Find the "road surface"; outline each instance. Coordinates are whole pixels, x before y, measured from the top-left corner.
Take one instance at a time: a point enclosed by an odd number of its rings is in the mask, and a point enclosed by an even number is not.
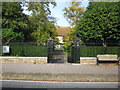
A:
[[[50,82],[46,81],[24,81],[20,80],[22,81],[18,80],[2,80],[4,81],[0,81],[2,84],[2,88],[118,88],[118,82],[52,82],[48,81]]]

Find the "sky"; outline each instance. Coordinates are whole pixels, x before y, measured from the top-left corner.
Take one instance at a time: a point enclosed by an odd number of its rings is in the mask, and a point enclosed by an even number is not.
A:
[[[54,7],[51,5],[50,4],[51,16],[52,16],[56,18],[57,20],[57,24],[56,22],[57,26],[69,26],[70,28],[70,25],[67,20],[64,16],[64,12],[63,11],[64,7],[68,7],[70,2],[63,0],[65,1],[61,0],[63,1],[55,1],[57,2],[57,6],[55,7]],[[81,7],[87,7],[88,3],[88,0],[82,0]],[[25,10],[24,11],[24,13],[28,14],[31,12],[28,12]],[[25,8],[23,9],[27,9]]]

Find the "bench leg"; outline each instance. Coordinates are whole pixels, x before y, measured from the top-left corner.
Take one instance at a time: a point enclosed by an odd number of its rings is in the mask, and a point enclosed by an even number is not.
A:
[[[117,65],[119,65],[119,61],[118,60]]]
[[[99,62],[97,59],[97,66]]]

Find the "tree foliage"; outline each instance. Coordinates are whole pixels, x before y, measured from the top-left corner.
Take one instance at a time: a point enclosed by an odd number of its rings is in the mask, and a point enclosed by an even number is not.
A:
[[[87,42],[94,42],[111,43],[118,43],[120,39],[120,27],[119,29],[120,25],[120,20],[119,15],[120,17],[119,10],[120,2],[90,2],[88,8],[87,6],[87,10],[84,12],[84,16],[83,14],[81,21],[80,19],[76,26],[77,27],[75,27],[79,36],[80,38],[81,36],[82,41]]]
[[[27,2],[29,3],[21,2],[3,2],[2,5],[2,25],[3,43],[9,44],[9,42],[14,41],[33,41],[37,43],[38,44],[45,43],[48,39],[50,35],[54,37],[55,33],[55,19],[54,17],[50,17],[51,12],[49,6],[51,3],[54,7],[56,4],[55,2]],[[23,13],[22,5],[28,8],[28,10],[32,12],[31,15],[27,15]]]
[[[7,28],[3,28],[5,29],[1,29],[3,30],[2,34],[4,34],[2,36],[3,42],[6,46],[7,45],[11,42],[9,41],[18,40],[24,39],[24,37],[22,33],[17,33],[12,30],[14,29],[8,28],[10,29]]]
[[[69,7],[65,7],[63,11],[64,11],[64,15],[67,19],[68,21],[71,25],[75,25],[76,22],[77,24],[78,19],[79,21],[81,17],[83,12],[84,12],[85,8],[81,7],[80,6],[81,2],[75,1],[77,0],[73,0],[70,2],[70,6]]]
[[[55,18],[51,17],[50,16],[51,13],[49,7],[50,2],[31,2],[33,3],[29,3],[28,6],[28,10],[31,11],[32,11],[32,13],[29,17],[29,22],[30,20],[29,27],[31,30],[32,34],[31,34],[33,38],[37,44],[41,44],[47,42],[47,41],[50,36],[50,33],[54,38],[55,32],[55,27],[54,22],[55,24]],[[55,4],[55,3],[52,2],[52,4],[56,5]]]
[[[26,29],[27,31],[27,21],[28,23],[27,15],[24,14],[23,11],[22,7],[20,2],[3,2],[2,5],[2,28],[3,28],[2,30],[3,34],[2,32],[3,36],[2,34],[3,38],[3,41],[6,41],[2,43],[4,43],[8,44],[8,42],[10,42],[13,38],[13,37],[17,39],[13,39],[16,40],[22,40],[23,42],[24,38],[24,33]],[[11,37],[12,35],[12,38],[8,40],[8,39],[6,38]],[[8,33],[7,31],[8,29]],[[16,35],[13,35],[14,34]],[[20,35],[22,36],[19,36]],[[19,38],[21,39],[18,39]]]

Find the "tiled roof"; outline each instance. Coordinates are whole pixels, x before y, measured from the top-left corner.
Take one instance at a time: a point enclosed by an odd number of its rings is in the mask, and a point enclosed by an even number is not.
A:
[[[56,30],[57,34],[62,36],[66,36],[71,29],[70,27],[65,27],[61,26],[56,28],[58,29]]]

